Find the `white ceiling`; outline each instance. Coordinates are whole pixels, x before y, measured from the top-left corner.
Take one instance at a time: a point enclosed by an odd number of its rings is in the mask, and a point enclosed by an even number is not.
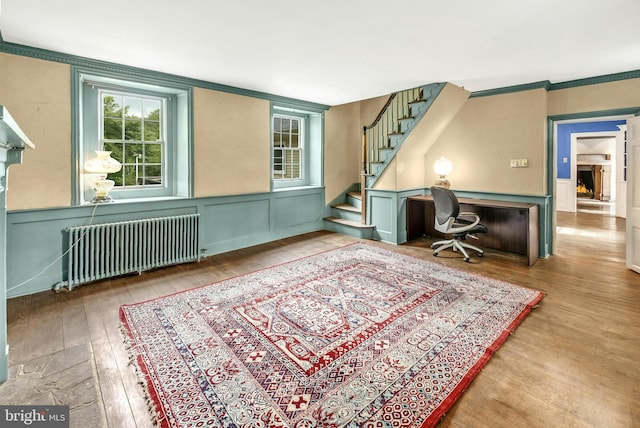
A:
[[[640,0],[399,0],[393,1],[371,0],[178,0],[1,0],[0,31],[5,41],[75,55],[149,69],[272,94],[331,105],[361,100],[428,83],[448,81],[475,91],[548,80],[552,83],[640,69]]]

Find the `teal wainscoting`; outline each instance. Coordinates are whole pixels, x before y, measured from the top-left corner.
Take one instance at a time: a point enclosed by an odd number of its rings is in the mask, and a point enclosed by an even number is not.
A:
[[[199,242],[202,253],[207,256],[322,229],[325,210],[323,186],[256,194],[203,198],[170,199],[147,202],[127,202],[48,209],[13,211],[7,212],[7,297],[14,297],[52,289],[57,284],[65,280],[66,272],[62,256],[66,248],[66,227],[94,224],[195,213],[200,213]]]
[[[417,189],[402,191],[393,191],[369,189],[366,192],[368,208],[367,215],[367,223],[375,225],[374,238],[381,241],[398,244],[406,242],[406,201],[407,197],[426,194],[424,189]]]
[[[426,188],[421,188],[402,191],[392,191],[371,189],[367,190],[368,216],[368,222],[376,226],[375,238],[389,243],[400,244],[407,242],[406,225],[406,201],[408,197],[419,195],[427,195],[431,192]],[[537,204],[539,208],[539,229],[540,249],[539,256],[544,259],[550,255],[553,234],[552,225],[551,196],[538,196],[466,191],[453,189],[458,197],[529,203]]]

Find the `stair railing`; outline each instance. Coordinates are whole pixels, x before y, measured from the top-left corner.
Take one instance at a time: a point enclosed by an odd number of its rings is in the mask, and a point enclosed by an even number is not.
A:
[[[362,224],[366,224],[366,179],[371,168],[371,163],[380,163],[384,161],[381,155],[385,150],[393,148],[391,140],[392,135],[402,135],[402,120],[412,118],[411,103],[421,100],[423,99],[423,88],[419,87],[391,94],[385,105],[382,108],[373,122],[369,125],[363,127],[362,151],[361,187]]]

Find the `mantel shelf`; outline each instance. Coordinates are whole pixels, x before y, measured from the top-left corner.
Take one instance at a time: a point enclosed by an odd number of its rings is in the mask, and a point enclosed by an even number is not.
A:
[[[0,105],[0,148],[13,149],[24,149],[25,147],[34,148],[36,147],[29,139],[3,105]]]

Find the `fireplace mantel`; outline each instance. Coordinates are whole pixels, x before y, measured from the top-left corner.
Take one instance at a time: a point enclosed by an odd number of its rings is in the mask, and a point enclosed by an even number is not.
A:
[[[22,163],[23,151],[27,148],[35,148],[34,144],[30,141],[4,106],[0,105],[0,383],[6,381],[8,377],[8,358],[9,350],[7,336],[6,280],[6,182],[7,169],[10,165]]]

